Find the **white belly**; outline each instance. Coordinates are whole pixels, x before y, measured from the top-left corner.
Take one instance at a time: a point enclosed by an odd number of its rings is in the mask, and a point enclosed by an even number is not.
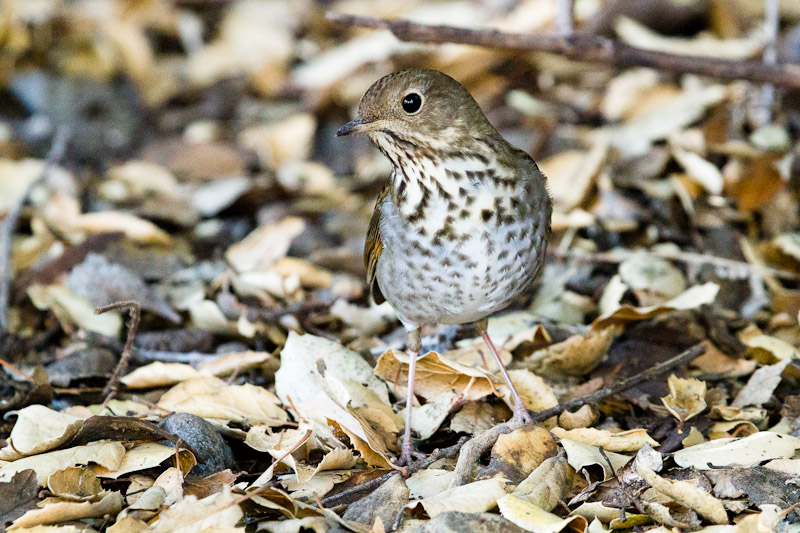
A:
[[[543,259],[545,242],[531,220],[495,226],[473,222],[470,227],[464,227],[469,221],[460,221],[460,243],[443,239],[441,244],[433,244],[430,233],[425,237],[405,225],[390,206],[384,212],[381,234],[384,248],[377,267],[377,278],[380,289],[406,327],[412,329],[427,323],[456,324],[477,321],[506,307],[530,287]]]

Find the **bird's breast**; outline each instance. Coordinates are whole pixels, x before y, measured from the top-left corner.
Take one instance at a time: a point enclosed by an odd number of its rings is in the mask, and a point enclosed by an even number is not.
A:
[[[544,251],[544,232],[539,221],[526,210],[520,208],[520,199],[524,192],[510,173],[468,160],[458,160],[446,165],[420,165],[415,169],[395,169],[392,194],[383,203],[380,231],[384,249],[378,264],[377,276],[381,291],[407,326],[433,322],[453,324],[478,320],[504,307],[528,288],[533,281]]]

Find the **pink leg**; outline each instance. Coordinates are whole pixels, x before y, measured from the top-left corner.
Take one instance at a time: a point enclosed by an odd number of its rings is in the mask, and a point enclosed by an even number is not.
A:
[[[498,365],[506,383],[511,393],[514,403],[512,421],[527,423],[532,421],[531,415],[518,394],[502,361],[497,350],[488,334],[486,327],[486,322],[476,324],[477,328],[493,355]]]
[[[398,466],[402,466],[410,464],[416,458],[421,458],[425,455],[417,452],[412,441],[411,435],[412,409],[414,402],[414,386],[417,360],[421,343],[420,329],[409,332],[409,339],[408,344],[410,361],[407,388],[406,415],[404,435],[401,447],[401,454],[397,462]]]

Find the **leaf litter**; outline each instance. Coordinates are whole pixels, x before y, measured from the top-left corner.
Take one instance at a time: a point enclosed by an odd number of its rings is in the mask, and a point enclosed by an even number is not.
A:
[[[3,421],[0,446],[0,525],[13,530],[156,531],[612,531],[796,531],[800,518],[800,356],[800,219],[796,211],[800,154],[795,89],[778,90],[765,105],[761,85],[635,68],[612,68],[551,55],[455,45],[424,45],[399,41],[387,32],[349,29],[326,21],[325,10],[381,16],[400,14],[437,24],[483,25],[526,33],[554,32],[558,10],[556,0],[486,3],[256,1],[151,3],[9,0],[0,7],[3,71],[0,81],[0,229],[9,244],[1,257],[0,345]],[[489,330],[535,423],[510,427],[511,396],[481,340],[468,325],[425,328],[413,405],[405,405],[408,369],[403,333],[390,306],[370,302],[361,255],[375,197],[390,170],[384,158],[363,139],[343,145],[332,134],[353,115],[360,95],[378,77],[409,65],[443,69],[466,85],[507,140],[532,154],[548,176],[555,207],[549,255],[533,294],[489,321]],[[763,53],[763,1],[689,2],[575,3],[576,22],[642,49],[745,61]],[[414,438],[427,458],[402,472],[394,466],[406,408],[414,410]],[[780,2],[778,41],[782,61],[800,63],[795,45],[800,10]],[[142,309],[137,331],[130,331],[123,308],[95,315],[96,308],[131,299]],[[127,350],[131,369],[112,384],[113,361]],[[695,358],[672,360],[696,344],[703,348]],[[58,130],[67,132],[66,149],[54,153]],[[681,31],[667,23],[670,17],[687,23]]]

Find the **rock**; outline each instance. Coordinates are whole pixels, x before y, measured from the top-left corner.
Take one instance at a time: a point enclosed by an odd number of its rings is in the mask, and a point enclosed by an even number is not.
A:
[[[187,413],[175,413],[162,421],[159,426],[169,432],[181,438],[185,443],[196,451],[198,463],[190,473],[205,477],[233,467],[234,463],[232,450],[224,439],[219,434],[211,423],[198,416]]]

